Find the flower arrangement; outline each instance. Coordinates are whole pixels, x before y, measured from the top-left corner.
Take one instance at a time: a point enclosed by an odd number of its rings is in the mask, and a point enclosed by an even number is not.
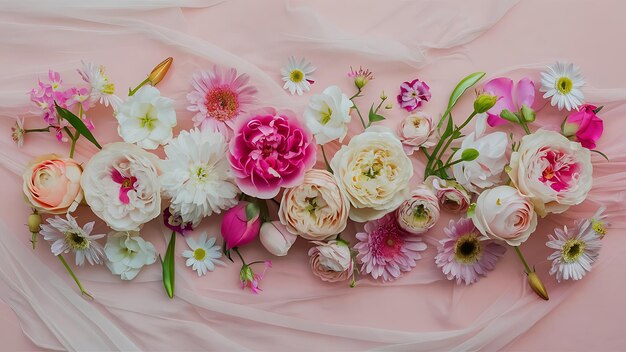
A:
[[[46,126],[27,130],[21,118],[12,129],[13,140],[21,147],[28,133],[53,132],[61,143],[71,143],[69,157],[50,154],[38,157],[26,167],[23,177],[24,198],[33,211],[28,220],[33,249],[40,235],[51,244],[51,253],[60,259],[84,295],[90,297],[63,256],[72,253],[78,266],[104,264],[123,280],[134,280],[143,266],[161,262],[165,292],[174,298],[176,256],[186,257],[186,265],[202,277],[233,260],[233,253],[241,260],[240,286],[260,293],[260,282],[273,263],[269,260],[246,261],[241,251],[258,237],[271,256],[286,256],[297,239],[309,242],[308,257],[312,275],[328,283],[345,282],[354,288],[364,276],[391,282],[414,269],[428,247],[422,236],[435,227],[444,212],[453,214],[436,249],[435,263],[444,277],[459,284],[472,285],[493,270],[509,246],[513,248],[524,266],[530,287],[546,301],[549,296],[539,276],[527,263],[520,248],[536,231],[539,220],[584,202],[593,184],[591,153],[602,153],[594,149],[603,131],[603,120],[597,115],[602,108],[584,102],[581,70],[573,64],[557,63],[542,71],[539,90],[555,109],[568,111],[557,128],[532,128],[536,119],[542,118],[534,81],[525,76],[516,83],[509,77],[495,77],[480,87],[470,115],[457,126],[451,115],[461,96],[479,83],[486,73],[478,72],[463,78],[450,95],[449,104],[438,120],[421,110],[432,99],[429,84],[417,78],[401,83],[397,90],[397,107],[407,113],[394,130],[379,123],[393,106],[384,92],[364,116],[356,103],[375,76],[365,68],[348,72],[356,90],[351,97],[334,84],[313,95],[301,112],[258,106],[249,75],[219,66],[191,76],[187,110],[194,112],[194,129],[173,133],[178,121],[172,100],[163,96],[157,87],[174,61],[169,57],[123,99],[118,97],[103,68],[86,62],[78,72],[86,85],[64,88],[59,72],[49,71],[48,78],[29,93]],[[582,279],[597,259],[608,225],[603,207],[591,217],[557,229],[546,238],[552,267],[547,274],[556,276],[557,281]],[[281,73],[285,89],[300,96],[311,90],[316,67],[304,59],[289,58]],[[112,107],[122,141],[101,146],[96,139],[93,118],[86,115],[96,103]],[[171,233],[166,252],[160,255],[142,233],[143,225],[160,217]],[[94,221],[81,224],[73,214],[83,203],[112,230],[107,233],[93,233]],[[83,164],[74,159],[75,144],[81,137],[100,149]],[[220,239],[205,232],[194,234],[204,219],[222,213]],[[348,123],[358,117],[364,131],[349,137]],[[327,155],[324,146],[331,142],[341,144],[335,155]],[[183,236],[188,248],[178,253],[176,237]],[[349,221],[357,224],[356,234],[347,231]],[[414,175],[424,173],[420,184],[411,183]],[[163,160],[151,151],[160,148],[165,152]],[[313,168],[323,158],[325,169]]]

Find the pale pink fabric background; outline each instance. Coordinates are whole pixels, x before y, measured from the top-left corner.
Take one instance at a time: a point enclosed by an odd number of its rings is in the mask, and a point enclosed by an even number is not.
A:
[[[3,350],[63,349],[78,350],[364,350],[624,350],[626,342],[622,321],[626,313],[623,301],[625,258],[626,142],[622,135],[626,113],[625,24],[623,20],[626,4],[622,1],[502,1],[283,1],[172,1],[144,2],[108,1],[95,7],[82,1],[0,1],[0,137],[0,175],[3,201],[0,225],[0,336]],[[610,164],[593,156],[595,184],[587,202],[564,215],[542,220],[539,229],[522,248],[548,285],[551,301],[543,302],[527,290],[521,266],[510,249],[492,274],[469,288],[446,281],[433,263],[434,247],[446,218],[425,237],[430,247],[414,271],[388,286],[364,278],[356,288],[322,283],[309,272],[306,253],[309,246],[300,239],[287,258],[274,258],[274,266],[262,283],[263,294],[256,296],[239,289],[237,281],[238,264],[222,268],[200,279],[177,258],[177,297],[170,302],[163,291],[159,264],[145,268],[133,282],[122,282],[104,267],[83,267],[75,270],[96,301],[85,302],[43,241],[33,253],[24,223],[29,209],[21,203],[20,174],[27,161],[35,155],[51,151],[66,155],[69,146],[57,144],[52,135],[28,135],[24,149],[14,147],[8,132],[17,115],[26,117],[29,128],[40,125],[25,94],[50,67],[60,72],[67,82],[79,82],[74,70],[84,60],[105,64],[120,93],[141,81],[154,65],[169,55],[175,58],[174,67],[159,87],[164,95],[177,99],[179,129],[191,127],[185,99],[192,72],[219,64],[232,66],[251,75],[263,105],[291,108],[301,114],[311,93],[296,98],[281,89],[279,70],[289,55],[308,57],[318,68],[313,94],[334,83],[351,92],[351,82],[344,76],[350,65],[369,67],[375,75],[360,106],[365,107],[384,89],[393,98],[401,81],[420,77],[432,87],[433,99],[424,109],[436,116],[444,110],[450,91],[461,77],[476,70],[518,78],[527,73],[537,80],[540,68],[558,59],[579,63],[588,83],[584,90],[589,102],[607,105],[602,113],[607,131],[597,147],[611,157]],[[575,217],[590,215],[601,204],[607,205],[612,226],[595,269],[582,282],[557,285],[548,275],[546,236],[556,225],[571,224]],[[97,108],[92,114],[101,144],[119,140],[110,110]],[[168,235],[156,221],[142,232],[163,253]],[[563,117],[547,106],[539,112],[540,125],[557,126]],[[243,250],[249,259],[270,258],[257,241]],[[85,161],[96,149],[81,140],[76,158]],[[207,219],[201,229],[218,236],[219,217]],[[384,123],[395,128],[404,114],[395,107]],[[471,96],[460,100],[457,119],[470,108]],[[94,217],[84,210],[79,215],[82,223]],[[179,238],[177,253],[187,245]],[[418,171],[424,160],[413,158]],[[361,131],[355,118],[351,131]],[[107,231],[101,221],[95,229]]]

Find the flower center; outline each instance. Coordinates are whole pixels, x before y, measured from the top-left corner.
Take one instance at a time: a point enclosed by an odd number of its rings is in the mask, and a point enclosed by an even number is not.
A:
[[[128,194],[131,190],[135,190],[135,183],[137,182],[137,178],[133,176],[126,177],[122,175],[120,171],[115,168],[112,169],[111,176],[112,180],[116,183],[120,185],[118,196],[120,200],[123,204],[129,204],[130,200]]]
[[[77,250],[81,250],[85,249],[89,247],[89,242],[79,233],[74,232],[70,231],[70,232],[65,233],[65,240],[68,245],[75,251]]]
[[[476,262],[480,259],[482,252],[482,247],[480,246],[480,242],[476,234],[472,232],[464,235],[459,238],[456,243],[454,251],[456,261],[460,263],[467,264],[471,264]]]
[[[603,238],[607,233],[606,227],[604,223],[600,221],[594,221],[596,220],[592,221],[592,227],[595,232],[601,237],[599,238]]]
[[[540,151],[546,153],[541,158],[545,166],[539,178],[541,182],[549,186],[557,192],[568,189],[574,175],[578,170],[578,165],[574,163],[571,157],[559,151],[551,150],[546,151],[547,147]]]
[[[317,200],[317,198],[313,197],[315,198],[306,198],[306,200],[309,204],[307,205],[305,209],[309,212],[310,216],[316,218],[316,212],[315,212],[318,207]]]
[[[195,259],[199,261],[204,259],[206,255],[206,251],[202,248],[198,248],[194,250],[193,255],[194,259]]]
[[[154,108],[151,106],[144,116],[140,118],[140,127],[148,129],[150,131],[151,131],[157,126],[155,126],[158,119],[157,119],[153,117],[154,113]]]
[[[383,167],[382,163],[379,162],[379,161],[375,161],[364,173],[364,175],[371,179],[376,178],[379,174]]]
[[[115,91],[115,87],[113,83],[107,83],[103,85],[101,92],[108,95],[114,94]]]
[[[205,105],[209,116],[220,121],[227,121],[237,116],[240,106],[237,93],[228,87],[218,87],[220,88],[215,88],[209,91],[206,96],[206,101]]]
[[[586,245],[583,241],[576,239],[570,239],[565,242],[562,248],[562,254],[563,260],[568,263],[576,262],[579,258],[584,252]]]
[[[556,89],[562,94],[569,94],[573,87],[573,83],[571,79],[568,77],[560,77],[557,82],[556,85]]]
[[[295,69],[290,72],[290,79],[292,82],[297,83],[301,82],[304,78],[304,73],[300,70]]]
[[[326,125],[330,120],[333,112],[331,108],[327,106],[325,112],[324,110],[321,114],[321,119],[320,121],[322,125]]]
[[[198,166],[193,172],[193,175],[196,180],[196,181],[201,182],[201,183],[206,181],[209,177],[209,171],[206,167],[202,166]]]

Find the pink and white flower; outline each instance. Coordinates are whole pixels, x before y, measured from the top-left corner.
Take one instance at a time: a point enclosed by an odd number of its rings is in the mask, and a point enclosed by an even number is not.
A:
[[[425,102],[429,101],[431,97],[429,86],[424,82],[416,79],[410,82],[403,82],[400,87],[400,93],[397,97],[397,100],[401,107],[405,109],[410,112],[420,107]]]
[[[318,277],[323,281],[330,282],[338,282],[350,279],[354,273],[354,263],[348,243],[342,240],[332,240],[325,243],[317,241],[312,241],[316,246],[310,249],[308,253],[309,257],[309,261],[313,274]]]
[[[454,213],[463,213],[470,207],[471,199],[469,192],[457,182],[453,180],[444,180],[434,176],[429,176],[424,183],[435,191],[436,196],[439,202],[441,208]]]
[[[361,273],[370,275],[375,279],[382,277],[383,281],[391,281],[399,277],[402,272],[407,272],[416,266],[416,261],[421,258],[420,251],[424,251],[427,247],[420,237],[406,232],[398,225],[395,213],[392,212],[377,220],[370,221],[365,224],[364,231],[356,234],[356,238],[360,241],[353,248],[358,251],[357,260],[361,265]]]
[[[407,200],[396,210],[398,222],[401,228],[410,233],[415,234],[421,234],[426,232],[435,225],[439,218],[440,213],[439,202],[434,192],[429,188],[424,185],[420,185],[411,192],[411,197]]]
[[[244,289],[248,286],[254,294],[258,294],[262,290],[259,286],[260,282],[263,278],[268,268],[272,268],[272,262],[269,260],[267,260],[262,262],[264,264],[263,273],[259,274],[254,273],[251,266],[254,264],[261,263],[261,262],[255,262],[248,264],[243,265],[240,271],[240,276],[241,288]]]
[[[594,149],[596,146],[596,142],[601,136],[603,132],[603,120],[596,115],[596,106],[588,104],[584,104],[578,110],[571,113],[567,118],[562,128],[562,131],[565,136],[573,139],[581,143],[582,146],[589,149]]]
[[[505,110],[511,113],[516,113],[520,111],[522,107],[531,108],[534,102],[535,96],[535,87],[533,82],[530,78],[526,77],[520,80],[514,88],[514,83],[511,79],[504,77],[500,77],[491,80],[485,84],[483,88],[484,92],[499,97],[496,103],[491,109],[487,111],[488,117],[487,121],[490,126],[498,126],[506,123],[506,120],[501,117],[501,113]]]
[[[316,160],[316,146],[310,133],[298,120],[293,112],[288,110],[278,111],[272,108],[265,108],[242,120],[230,142],[230,154],[229,159],[235,175],[237,184],[243,193],[259,198],[266,199],[275,197],[282,187],[289,188],[299,185],[303,181],[305,172],[311,168]]]
[[[76,255],[75,259],[76,265],[82,266],[86,259],[91,265],[98,264],[102,264],[105,254],[103,248],[96,240],[104,237],[106,234],[91,235],[95,222],[89,222],[82,227],[78,225],[75,218],[68,213],[65,220],[58,216],[47,219],[47,224],[42,224],[40,233],[46,241],[51,242],[51,250],[55,257],[64,253],[72,252]]]
[[[403,120],[399,128],[399,135],[404,147],[405,152],[409,155],[411,155],[421,147],[428,148],[434,146],[436,143],[434,139],[435,124],[430,116],[422,113],[416,113],[408,116]]]

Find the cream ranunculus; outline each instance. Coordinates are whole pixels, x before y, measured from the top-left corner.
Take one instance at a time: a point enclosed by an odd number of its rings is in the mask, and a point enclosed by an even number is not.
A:
[[[479,196],[476,202],[475,207],[470,213],[470,217],[478,230],[484,235],[492,239],[502,240],[513,246],[517,246],[526,241],[531,234],[535,231],[537,224],[537,217],[532,203],[515,188],[510,186],[499,186],[494,188],[483,191]]]
[[[571,206],[579,204],[583,202],[592,186],[592,167],[589,149],[583,147],[580,143],[571,141],[559,133],[545,130],[539,130],[532,134],[523,137],[518,150],[511,155],[509,175],[513,183],[519,190],[523,194],[530,198],[538,214],[543,217],[548,213],[562,213]]]
[[[424,185],[421,185],[413,190],[409,199],[403,202],[397,210],[397,220],[400,227],[406,231],[413,234],[420,234],[424,233],[434,226],[439,219],[440,211],[438,199],[433,191]]]
[[[83,194],[80,184],[81,173],[82,171],[80,165],[72,159],[58,157],[57,155],[51,154],[39,157],[31,162],[23,174],[23,191],[29,205],[41,213],[56,214],[63,214],[74,211],[83,198]]]
[[[85,194],[85,200],[95,214],[103,220],[113,229],[117,231],[136,231],[145,223],[157,217],[161,212],[161,198],[158,177],[160,172],[158,167],[159,159],[154,155],[132,144],[118,142],[107,145],[90,159],[85,166],[80,182]]]
[[[412,155],[417,150],[421,147],[429,148],[435,145],[434,137],[435,125],[431,117],[421,112],[409,115],[402,122],[399,128],[399,135],[404,146],[405,151],[408,155]]]
[[[330,86],[324,90],[321,94],[313,95],[303,115],[307,126],[315,137],[317,143],[321,145],[336,139],[342,141],[348,130],[348,125],[351,119],[350,110],[353,105],[352,101],[336,86]]]
[[[344,230],[346,226],[350,209],[350,203],[346,195],[342,193],[333,175],[327,171],[314,169],[307,172],[301,185],[284,191],[278,214],[281,223],[285,225],[289,232],[310,240],[323,240],[335,236]]]
[[[350,219],[359,222],[363,222],[380,218],[399,207],[409,196],[409,181],[413,175],[413,167],[410,160],[403,150],[402,144],[396,135],[386,128],[375,126],[352,138],[347,146],[345,145],[336,153],[330,163],[339,186],[348,197],[352,205],[350,212]]]

